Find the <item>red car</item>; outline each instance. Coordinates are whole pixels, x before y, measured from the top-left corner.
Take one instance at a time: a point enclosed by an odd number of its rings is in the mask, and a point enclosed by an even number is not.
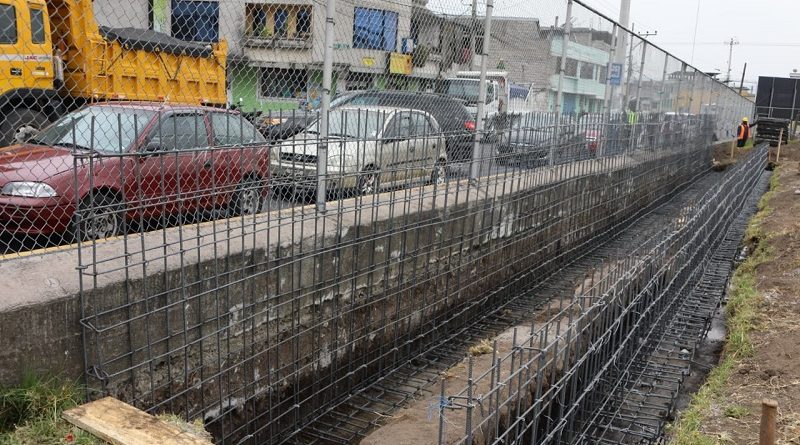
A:
[[[0,148],[0,230],[5,233],[28,235],[72,234],[84,239],[98,239],[121,233],[129,222],[224,208],[230,216],[257,213],[266,195],[269,170],[269,150],[266,140],[253,125],[236,112],[208,107],[127,102],[113,102],[90,105],[70,113],[42,131],[27,144]]]

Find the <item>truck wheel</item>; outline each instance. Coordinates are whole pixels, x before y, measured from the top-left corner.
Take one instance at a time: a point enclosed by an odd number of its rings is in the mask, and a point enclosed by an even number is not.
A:
[[[48,122],[47,116],[40,112],[28,109],[14,109],[7,113],[0,124],[0,147],[23,142],[29,138],[35,132],[43,128]]]

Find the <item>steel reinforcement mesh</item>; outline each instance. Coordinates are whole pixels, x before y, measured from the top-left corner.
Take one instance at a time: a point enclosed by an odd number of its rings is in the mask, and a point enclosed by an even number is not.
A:
[[[761,146],[694,204],[686,209],[685,215],[672,221],[669,227],[602,272],[576,294],[571,288],[544,323],[531,322],[529,337],[514,335],[512,351],[506,354],[493,353],[492,367],[472,375],[473,360],[468,358],[468,385],[454,392],[445,392],[444,380],[439,405],[439,443],[547,444],[552,443],[658,443],[682,384],[689,371],[697,345],[709,328],[712,317],[722,300],[747,220],[754,213],[758,199],[766,190],[769,181],[765,171],[767,146]]]

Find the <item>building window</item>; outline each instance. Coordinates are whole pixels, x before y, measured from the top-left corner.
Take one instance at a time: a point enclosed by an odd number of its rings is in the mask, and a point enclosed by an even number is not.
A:
[[[246,32],[248,37],[259,39],[277,39],[308,40],[311,35],[311,5],[266,4],[246,4]]]
[[[594,80],[594,65],[587,62],[582,62],[580,68],[580,79]]]
[[[260,74],[260,96],[266,98],[272,98],[298,100],[306,99],[307,87],[307,71],[296,69],[274,69],[262,68]]]
[[[568,58],[566,62],[565,71],[564,75],[568,77],[577,77],[578,73],[578,62],[577,60]]]
[[[354,13],[353,48],[360,49],[372,49],[390,51],[395,51],[397,38],[398,13],[388,11],[355,7]]]
[[[45,43],[44,11],[40,9],[34,9],[30,9],[31,27],[31,38],[33,44],[41,44]]]
[[[171,26],[172,36],[182,40],[201,42],[215,42],[219,41],[219,3],[210,1],[178,0],[172,0]]]
[[[568,77],[578,77],[578,61],[574,59],[567,58],[565,66],[565,70],[564,75]],[[561,68],[561,63],[562,59],[560,56],[556,58],[556,73],[559,73]]]
[[[310,8],[302,8],[297,11],[296,22],[296,31],[297,35],[301,38],[307,38],[311,33],[311,15]]]
[[[598,82],[602,84],[606,84],[608,81],[608,67],[606,66],[601,66],[599,67],[600,71],[598,78]]]
[[[16,12],[13,5],[0,4],[0,44],[12,44],[17,42],[17,31]]]

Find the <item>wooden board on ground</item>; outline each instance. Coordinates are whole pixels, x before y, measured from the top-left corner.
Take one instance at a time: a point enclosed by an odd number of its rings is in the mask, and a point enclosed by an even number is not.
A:
[[[129,405],[111,397],[101,399],[64,411],[63,418],[78,427],[94,435],[115,445],[213,445],[210,441],[191,432],[183,430],[177,426],[157,418]]]

